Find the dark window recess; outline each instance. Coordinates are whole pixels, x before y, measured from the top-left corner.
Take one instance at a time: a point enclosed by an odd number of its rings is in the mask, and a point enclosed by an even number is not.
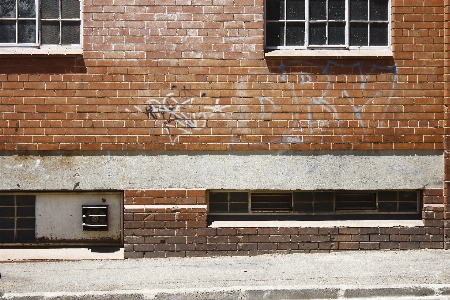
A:
[[[418,196],[416,192],[406,191],[400,191],[398,192],[379,192],[378,201],[378,210],[382,212],[418,212]]]
[[[292,210],[292,193],[251,193],[251,212],[257,212],[259,211],[264,212],[284,212]]]
[[[389,45],[389,14],[390,0],[265,0],[265,45],[267,49],[300,48],[318,48],[335,47],[345,49],[352,47],[385,47]]]
[[[335,198],[336,196],[335,205],[336,210],[376,210],[376,193],[336,193]]]
[[[0,243],[30,243],[35,242],[35,195],[0,195]]]
[[[209,214],[230,214],[234,213],[251,215],[273,213],[305,215],[351,215],[362,214],[367,216],[368,214],[377,215],[410,214],[414,213],[419,214],[420,210],[420,191],[296,191],[290,192],[286,191],[276,192],[243,192],[239,191],[227,192],[223,191],[217,192],[212,191],[208,193],[209,204],[208,208]]]
[[[210,192],[209,197],[209,211],[218,213],[223,212],[244,213],[248,212],[248,192]]]

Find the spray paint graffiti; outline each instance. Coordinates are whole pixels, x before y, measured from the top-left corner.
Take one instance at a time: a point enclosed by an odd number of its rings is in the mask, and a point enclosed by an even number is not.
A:
[[[352,119],[356,121],[365,134],[368,127],[368,118],[363,117],[367,107],[375,103],[377,99],[382,99],[384,116],[391,104],[397,80],[397,71],[395,65],[389,66],[372,65],[370,71],[364,70],[362,63],[342,64],[329,60],[325,66],[304,63],[312,70],[311,74],[303,73],[297,74],[287,73],[285,64],[280,64],[281,73],[277,84],[282,84],[283,90],[290,92],[294,108],[293,117],[288,126],[283,127],[279,136],[265,143],[302,143],[307,141],[308,137],[320,134],[320,130],[328,128],[345,127],[349,112],[353,114]],[[155,120],[155,127],[161,128],[161,134],[165,134],[170,137],[171,143],[178,143],[180,135],[191,135],[202,129],[208,128],[208,120],[212,119],[233,120],[242,113],[241,108],[237,111],[231,111],[231,106],[220,104],[221,98],[216,98],[213,105],[199,105],[201,98],[207,98],[205,92],[199,96],[195,95],[184,87],[180,89],[176,86],[172,86],[172,90],[177,92],[169,92],[161,99],[151,99],[146,102],[144,112],[149,119]],[[261,121],[270,120],[277,110],[278,105],[276,99],[269,97],[261,96],[258,100],[260,108],[258,118],[252,118]],[[356,74],[356,79],[352,89],[343,88],[339,90],[336,86],[335,75],[330,71],[336,68],[343,70],[350,74]],[[246,97],[246,91],[251,89],[251,75],[241,77],[235,86],[238,97]],[[317,75],[325,75],[325,81],[320,82],[321,86],[318,96],[303,96],[300,92],[306,89],[311,90],[315,89]],[[376,75],[382,73],[391,74],[389,82],[384,82],[383,89],[376,89]],[[236,143],[240,138],[232,134],[224,138],[228,138],[230,143]],[[339,105],[336,104],[336,98],[340,99]],[[383,125],[384,117],[379,122]],[[341,95],[336,96],[337,89]],[[365,90],[368,96],[361,92]],[[371,87],[367,89],[369,82]],[[370,90],[370,95],[366,90]]]

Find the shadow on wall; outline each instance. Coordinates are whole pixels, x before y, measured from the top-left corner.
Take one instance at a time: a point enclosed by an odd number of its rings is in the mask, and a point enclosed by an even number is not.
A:
[[[25,56],[27,57],[22,56],[9,56],[0,58],[0,74],[54,74],[87,73],[87,69],[84,60],[82,56],[55,56],[57,57],[49,56]]]
[[[269,72],[271,73],[288,75],[294,73],[313,75],[366,75],[389,74],[395,74],[396,72],[395,63],[393,59],[379,59],[364,58],[360,59],[316,59],[294,60],[284,60],[268,59],[266,60]]]

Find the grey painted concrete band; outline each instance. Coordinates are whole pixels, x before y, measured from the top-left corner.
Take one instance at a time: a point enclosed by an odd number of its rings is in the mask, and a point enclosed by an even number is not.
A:
[[[135,290],[101,291],[72,292],[30,293],[12,293],[0,294],[0,299],[40,299],[44,300],[65,299],[73,300],[86,299],[114,299],[135,300],[140,299],[163,300],[177,300],[186,299],[209,300],[213,299],[218,300],[250,300],[309,299],[354,299],[379,298],[392,299],[398,297],[417,297],[426,299],[433,296],[440,297],[445,297],[449,295],[450,285],[417,285],[413,286],[400,286],[368,287],[364,288],[347,286],[315,287],[296,287],[288,288],[264,287],[242,287],[198,289],[156,290]]]
[[[292,155],[288,153],[235,155],[231,152],[227,154],[211,154],[203,153],[196,155],[184,153],[167,155],[163,154],[153,155],[135,155],[131,156],[119,155],[70,156],[10,155],[0,156],[0,190],[92,190],[165,189],[264,189],[291,190],[343,189],[362,190],[442,188],[444,164],[443,154],[416,155],[409,153],[371,155],[335,155],[326,153],[315,155]]]

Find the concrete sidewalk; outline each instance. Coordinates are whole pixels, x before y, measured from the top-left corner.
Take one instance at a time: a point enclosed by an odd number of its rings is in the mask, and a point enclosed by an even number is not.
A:
[[[362,299],[430,299],[450,299],[450,251],[438,250],[418,250],[416,251],[390,251],[346,252],[276,255],[195,258],[140,259],[118,260],[49,261],[31,262],[5,262],[0,264],[1,277],[0,282],[1,299],[201,299]]]

